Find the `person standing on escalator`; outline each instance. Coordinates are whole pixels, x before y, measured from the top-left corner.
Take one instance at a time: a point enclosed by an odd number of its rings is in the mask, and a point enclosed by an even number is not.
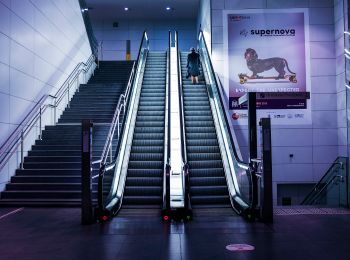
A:
[[[188,73],[186,77],[187,78],[191,76],[192,85],[193,84],[198,84],[198,77],[200,74],[200,69],[199,71],[200,63],[199,55],[196,51],[195,48],[192,47],[190,50],[191,52],[192,53],[188,54],[187,61],[187,65]]]

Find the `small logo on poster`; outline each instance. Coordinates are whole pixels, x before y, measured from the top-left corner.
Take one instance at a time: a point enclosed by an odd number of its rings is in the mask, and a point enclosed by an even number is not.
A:
[[[245,29],[244,29],[240,31],[240,35],[244,35],[242,36],[247,37],[248,33],[249,32]]]
[[[247,19],[250,19],[250,16],[244,15],[232,15],[234,16],[230,16],[230,20],[235,21],[239,21]]]
[[[248,115],[244,113],[233,113],[232,115],[232,119],[235,120],[246,118],[248,118]]]
[[[238,106],[238,101],[236,100],[232,100],[231,103],[231,107],[234,108],[238,107],[239,105]]]
[[[233,113],[232,116],[233,121],[234,120],[238,120],[240,116],[238,113]]]
[[[274,115],[274,118],[285,118],[286,116],[287,115],[276,114],[278,115]]]
[[[297,118],[304,118],[304,114],[295,114],[294,117]]]

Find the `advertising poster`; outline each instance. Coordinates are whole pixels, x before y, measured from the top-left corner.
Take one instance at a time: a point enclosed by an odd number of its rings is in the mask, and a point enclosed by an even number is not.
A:
[[[224,42],[226,46],[226,81],[228,88],[229,106],[233,120],[241,124],[246,124],[247,111],[245,105],[238,105],[238,99],[248,92],[284,92],[293,93],[310,91],[309,75],[308,22],[307,10],[301,9],[291,9],[287,10],[263,10],[227,11],[224,15]],[[273,123],[280,124],[304,124],[311,123],[310,100],[303,98],[292,98],[282,95],[278,98],[267,94],[264,99],[257,99],[258,117],[270,117]]]

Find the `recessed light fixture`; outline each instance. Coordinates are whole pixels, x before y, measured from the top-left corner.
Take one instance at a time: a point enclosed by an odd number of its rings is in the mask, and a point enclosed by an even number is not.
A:
[[[124,7],[124,11],[129,11],[129,8],[128,7]]]
[[[88,8],[84,8],[83,7],[82,12],[85,12],[89,10]]]
[[[167,11],[171,11],[173,9],[169,6],[167,6],[166,9]]]

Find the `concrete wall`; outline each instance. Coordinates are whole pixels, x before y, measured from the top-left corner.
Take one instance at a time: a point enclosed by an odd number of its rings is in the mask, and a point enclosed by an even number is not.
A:
[[[224,58],[223,53],[224,44],[223,39],[223,10],[254,9],[308,8],[309,12],[310,44],[311,61],[310,61],[312,120],[311,125],[296,125],[274,126],[272,131],[274,198],[277,202],[276,189],[278,183],[290,184],[295,183],[308,183],[317,182],[322,176],[333,161],[344,148],[346,141],[344,134],[347,130],[344,128],[345,116],[344,104],[342,100],[344,96],[344,65],[342,39],[343,30],[342,25],[343,21],[340,6],[341,1],[336,1],[335,9],[333,0],[286,0],[282,1],[272,0],[254,0],[250,1],[230,0],[212,0],[212,58],[215,69],[219,73],[223,71]],[[244,157],[247,158],[247,126],[235,126]],[[289,153],[294,155],[291,160]]]
[[[126,56],[126,41],[131,40],[131,59],[133,60],[137,58],[140,43],[143,31],[146,29],[150,40],[150,51],[165,51],[168,47],[168,34],[169,30],[178,30],[179,34],[180,44],[179,46],[181,50],[189,50],[190,47],[196,45],[196,20],[170,20],[160,21],[156,20],[152,21],[148,20],[122,20],[118,21],[118,27],[113,27],[113,20],[92,20],[93,29],[96,37],[99,42],[103,41],[102,54],[101,59],[106,60],[125,60]]]
[[[50,93],[54,94],[79,62],[86,62],[91,54],[90,47],[80,9],[78,1],[64,0],[57,1],[45,0],[0,0],[0,145],[4,142],[29,111],[44,94]],[[8,169],[18,167],[18,162],[14,161],[12,166],[6,166],[0,174],[0,184],[5,182],[13,172]]]

